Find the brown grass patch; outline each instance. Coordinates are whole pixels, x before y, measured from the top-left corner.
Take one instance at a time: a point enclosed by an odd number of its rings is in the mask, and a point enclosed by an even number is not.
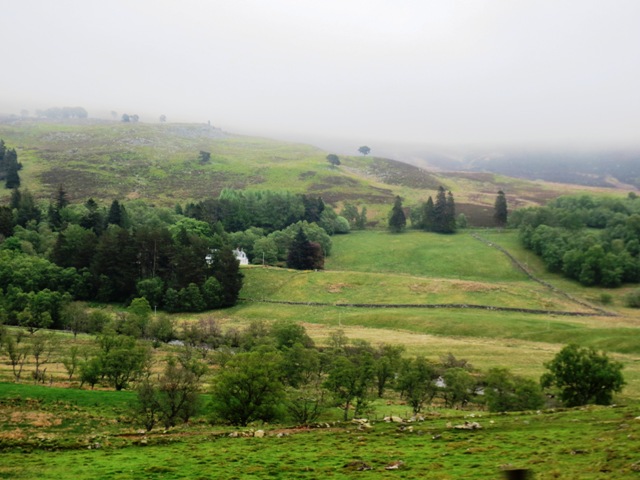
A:
[[[27,435],[20,428],[16,428],[16,429],[9,431],[4,431],[0,432],[0,439],[7,440],[23,440],[25,439]]]
[[[499,286],[485,283],[470,281],[446,280],[439,280],[412,284],[408,288],[415,293],[441,293],[454,289],[459,291],[472,292],[481,292],[496,291],[502,289]]]
[[[62,419],[56,417],[52,414],[43,412],[31,411],[16,411],[11,414],[10,419],[11,423],[28,423],[35,427],[48,427],[60,425],[62,423]]]
[[[332,284],[327,287],[327,292],[330,293],[341,293],[343,289],[349,287],[349,285],[345,283],[335,283],[337,284]]]

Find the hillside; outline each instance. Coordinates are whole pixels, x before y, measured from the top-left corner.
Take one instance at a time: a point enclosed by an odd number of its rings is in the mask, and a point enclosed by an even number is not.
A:
[[[223,188],[288,190],[297,193],[322,196],[325,201],[338,207],[345,201],[367,206],[370,220],[384,222],[395,195],[401,195],[407,208],[422,202],[441,185],[454,192],[458,213],[464,213],[472,225],[490,225],[496,191],[505,190],[511,208],[542,203],[563,193],[582,191],[611,194],[611,190],[569,186],[522,180],[486,173],[435,173],[398,161],[370,156],[342,157],[340,167],[332,167],[326,160],[327,152],[308,145],[235,135],[205,124],[145,124],[88,120],[62,123],[33,120],[0,122],[0,136],[10,148],[15,148],[24,167],[20,173],[22,185],[43,199],[50,199],[60,184],[64,185],[72,201],[83,201],[90,197],[105,203],[115,199],[143,199],[161,205],[172,206],[176,203],[217,196]],[[200,158],[201,151],[210,153],[210,160],[202,162]],[[2,190],[0,197],[8,198],[9,192]]]

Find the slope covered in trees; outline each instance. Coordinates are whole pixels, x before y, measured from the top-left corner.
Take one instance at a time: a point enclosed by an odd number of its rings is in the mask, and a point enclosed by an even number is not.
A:
[[[510,219],[511,225],[519,227],[521,240],[526,247],[540,255],[550,271],[562,273],[586,286],[599,285],[607,287],[616,287],[624,283],[640,283],[640,198],[631,193],[626,199],[600,198],[586,196],[572,197],[561,197],[545,207],[523,209],[513,212]]]

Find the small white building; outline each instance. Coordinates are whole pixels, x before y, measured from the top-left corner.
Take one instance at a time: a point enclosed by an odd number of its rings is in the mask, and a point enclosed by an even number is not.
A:
[[[233,250],[233,252],[240,265],[249,265],[249,263],[248,258],[246,254],[242,249],[238,248],[237,248]]]
[[[249,265],[248,257],[244,251],[240,248],[237,248],[232,251],[235,257],[239,262],[240,265]],[[213,261],[213,256],[217,250],[213,249],[210,253],[205,256],[205,260],[208,265],[212,265]]]

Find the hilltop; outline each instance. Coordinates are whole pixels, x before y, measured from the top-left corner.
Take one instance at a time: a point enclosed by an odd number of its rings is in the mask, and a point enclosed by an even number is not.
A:
[[[341,166],[335,167],[326,162],[327,152],[313,146],[233,134],[207,124],[151,124],[93,120],[54,122],[42,120],[16,120],[0,123],[0,136],[10,148],[15,148],[24,167],[20,173],[23,185],[41,199],[50,199],[60,184],[64,185],[72,201],[79,202],[91,197],[104,203],[115,199],[142,199],[160,205],[172,206],[177,203],[217,196],[224,188],[263,190],[285,190],[319,196],[332,205],[339,206],[346,201],[367,206],[370,219],[384,221],[394,197],[399,194],[407,207],[421,203],[441,185],[455,193],[458,214],[463,212],[474,226],[490,225],[496,191],[505,190],[511,208],[541,204],[561,194],[582,191],[593,193],[616,192],[612,189],[581,187],[518,179],[489,173],[467,172],[433,172],[391,159],[369,156],[341,156]],[[208,160],[203,161],[199,152],[210,153]],[[8,198],[8,191],[2,191],[0,196]]]

